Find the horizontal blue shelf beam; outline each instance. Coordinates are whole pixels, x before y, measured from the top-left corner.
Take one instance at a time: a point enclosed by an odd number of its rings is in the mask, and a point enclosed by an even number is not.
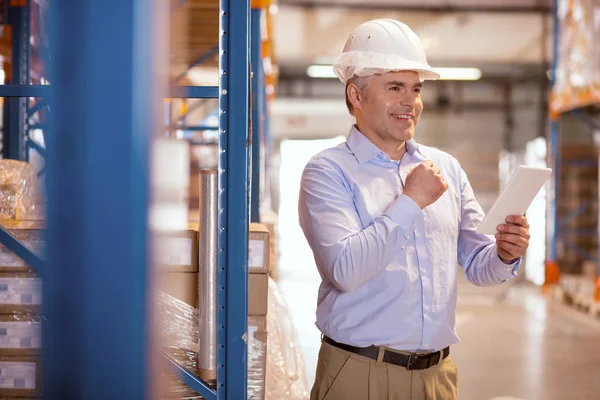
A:
[[[215,131],[219,129],[218,127],[214,126],[172,126],[171,125],[170,130],[174,130],[193,131],[198,131],[211,130]]]
[[[575,110],[571,113],[581,121],[589,126],[590,128],[595,129],[600,129],[600,122],[592,117],[586,114],[585,114],[580,110]]]
[[[189,141],[190,145],[205,146],[215,146],[219,144],[218,141],[214,140],[210,140],[192,139],[187,140]]]
[[[6,85],[0,85],[0,97],[43,97],[48,95],[50,90],[51,85],[27,85],[10,84]],[[170,98],[211,98],[218,99],[219,95],[219,88],[216,86],[172,86],[170,89]]]
[[[4,244],[8,249],[24,260],[27,264],[31,266],[39,273],[41,272],[44,266],[44,261],[41,259],[8,232],[4,228],[0,226],[0,243]]]
[[[588,208],[589,208],[598,200],[594,198],[587,201],[567,215],[560,219],[559,218],[558,225],[559,229],[581,215],[587,212]]]
[[[47,126],[44,124],[31,124],[28,126],[30,130],[39,129],[47,129]]]
[[[177,363],[174,359],[161,351],[161,354],[166,360],[172,373],[178,378],[198,394],[209,400],[216,400],[216,391],[205,382],[197,377],[186,368]]]
[[[595,237],[598,235],[598,231],[594,229],[565,229],[559,231],[559,236],[565,236],[572,235],[570,236],[591,237]]]
[[[598,160],[596,159],[589,159],[585,160],[562,160],[560,161],[562,165],[562,166],[569,167],[570,167],[593,168],[598,166]]]
[[[566,240],[564,240],[564,244],[566,248],[573,252],[582,259],[596,262],[597,260],[597,255],[595,254],[591,254],[588,250],[584,249],[576,244]]]
[[[210,98],[219,99],[219,88],[216,86],[171,86],[169,93],[170,98]]]
[[[4,85],[0,85],[0,97],[43,97],[48,95],[50,90],[50,85],[29,85],[9,84]]]

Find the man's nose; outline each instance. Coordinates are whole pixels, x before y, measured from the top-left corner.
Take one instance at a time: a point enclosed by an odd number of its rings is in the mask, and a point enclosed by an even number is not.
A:
[[[417,96],[412,94],[408,94],[402,97],[400,100],[401,105],[406,106],[414,107],[416,103],[417,99]]]

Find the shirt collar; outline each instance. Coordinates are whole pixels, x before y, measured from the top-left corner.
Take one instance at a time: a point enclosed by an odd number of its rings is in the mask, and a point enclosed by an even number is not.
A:
[[[385,155],[385,153],[381,150],[359,131],[354,124],[351,129],[346,142],[351,151],[353,152],[359,163],[367,162],[379,155]],[[419,149],[419,146],[415,140],[412,139],[406,142],[406,147],[408,155],[412,157]]]

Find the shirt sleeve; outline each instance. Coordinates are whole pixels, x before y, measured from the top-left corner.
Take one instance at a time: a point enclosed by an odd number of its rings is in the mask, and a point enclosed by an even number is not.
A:
[[[299,219],[306,238],[314,254],[318,268],[339,290],[347,292],[355,290],[377,275],[389,264],[400,249],[412,236],[415,226],[422,228],[424,221],[424,212],[408,197],[400,194],[382,215],[374,219],[366,228],[362,228],[359,215],[353,203],[352,183],[348,182],[337,165],[327,160],[319,159],[308,164],[303,172],[299,198]]]
[[[468,280],[472,283],[479,286],[489,286],[496,285],[515,277],[520,266],[521,258],[511,264],[505,264],[498,255],[494,237],[487,235],[477,234],[476,230],[484,217],[484,213],[476,199],[469,181],[464,171],[460,168],[461,202],[461,219],[458,243],[458,258]]]

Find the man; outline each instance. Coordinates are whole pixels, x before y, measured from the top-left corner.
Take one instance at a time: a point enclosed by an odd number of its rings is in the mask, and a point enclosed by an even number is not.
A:
[[[346,104],[356,120],[345,143],[316,155],[305,168],[302,179],[299,203],[300,224],[311,247],[322,279],[318,298],[317,325],[324,335],[311,396],[312,400],[417,399],[451,400],[457,398],[457,370],[449,355],[449,346],[459,341],[455,331],[455,314],[457,291],[456,275],[459,261],[468,280],[476,285],[496,285],[514,277],[528,245],[528,225],[524,216],[509,216],[495,237],[480,235],[474,232],[485,215],[476,200],[467,177],[457,161],[447,153],[415,143],[413,136],[423,108],[420,93],[423,80],[440,77],[428,64],[418,38],[405,24],[391,20],[374,20],[361,25],[352,34],[334,67],[338,76],[346,85]]]

